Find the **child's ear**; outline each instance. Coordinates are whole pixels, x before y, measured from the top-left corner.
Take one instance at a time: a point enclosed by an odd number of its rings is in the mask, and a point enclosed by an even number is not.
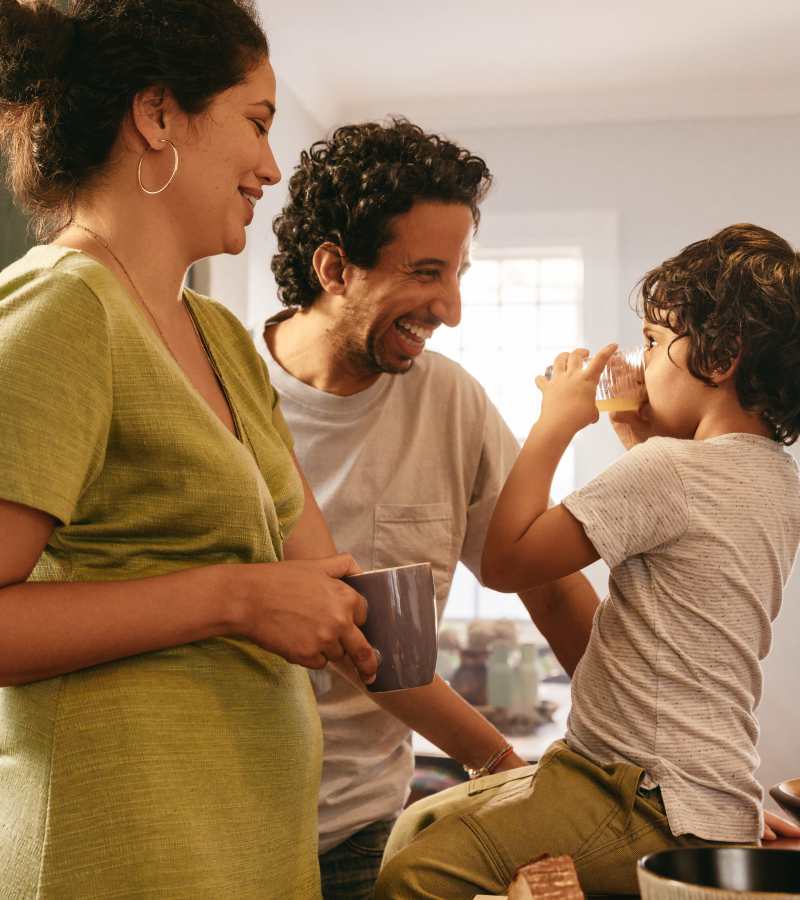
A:
[[[712,381],[717,385],[722,384],[730,380],[736,374],[741,357],[741,349],[725,369],[720,368],[714,370],[711,374]]]

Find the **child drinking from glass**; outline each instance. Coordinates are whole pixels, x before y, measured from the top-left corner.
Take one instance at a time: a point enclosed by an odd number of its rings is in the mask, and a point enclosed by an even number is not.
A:
[[[548,498],[556,466],[576,432],[599,419],[594,397],[598,380],[615,347],[610,344],[589,361],[585,349],[557,356],[550,380],[538,377],[543,407],[497,502],[484,550],[482,573],[488,587],[518,593],[604,560],[611,570],[608,597],[598,604],[589,633],[578,626],[570,637],[577,650],[567,734],[544,754],[538,766],[486,778],[411,807],[391,837],[376,897],[457,898],[504,891],[517,867],[543,852],[572,855],[586,892],[636,892],[635,860],[654,850],[708,843],[756,843],[763,830],[762,790],[756,780],[758,723],[754,714],[762,693],[761,661],[770,648],[771,631],[800,543],[800,478],[797,464],[785,449],[800,434],[800,261],[792,248],[772,231],[738,224],[691,245],[643,277],[641,288],[645,351],[645,399],[638,412],[617,418],[617,428],[630,451],[586,486],[549,509]],[[563,622],[580,621],[564,609]]]

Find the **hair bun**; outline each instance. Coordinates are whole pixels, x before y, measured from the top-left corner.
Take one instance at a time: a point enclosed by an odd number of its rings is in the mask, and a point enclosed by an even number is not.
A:
[[[53,82],[62,80],[68,74],[69,62],[76,35],[76,22],[46,0],[23,4],[14,0],[0,0],[0,101],[18,104],[30,104],[51,91]]]

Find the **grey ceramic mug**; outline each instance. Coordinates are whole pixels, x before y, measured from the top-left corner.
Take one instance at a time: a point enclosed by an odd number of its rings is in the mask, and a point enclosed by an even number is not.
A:
[[[381,660],[375,681],[367,687],[369,691],[378,692],[408,689],[429,684],[434,678],[438,647],[437,618],[434,583],[430,563],[428,562],[383,569],[342,577],[345,582],[366,598],[368,606],[367,618],[362,630],[370,644],[380,652]]]

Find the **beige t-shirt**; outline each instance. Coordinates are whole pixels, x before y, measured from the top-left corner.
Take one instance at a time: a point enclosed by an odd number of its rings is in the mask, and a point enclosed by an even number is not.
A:
[[[762,437],[738,433],[703,441],[654,438],[628,452],[602,475],[564,500],[565,507],[582,523],[590,540],[611,570],[609,594],[596,612],[589,644],[572,680],[572,705],[566,740],[571,747],[602,764],[626,760],[646,770],[646,786],[659,785],[673,834],[690,833],[709,840],[739,842],[758,840],[762,826],[762,789],[756,780],[758,724],[754,713],[763,693],[760,663],[770,649],[771,629],[800,544],[800,481],[797,464],[781,445]]]
[[[296,453],[339,549],[350,552],[363,568],[374,568],[428,560],[432,561],[440,619],[443,612],[454,570],[459,559],[478,575],[485,533],[497,496],[518,451],[517,442],[478,382],[455,362],[426,350],[406,375],[382,375],[370,388],[349,397],[334,396],[301,383],[268,357],[270,379],[281,398],[281,407],[294,436]],[[320,805],[320,851],[325,853],[370,823],[397,815],[406,801],[414,764],[408,729],[332,671],[330,677],[314,678],[324,735],[324,755]]]

